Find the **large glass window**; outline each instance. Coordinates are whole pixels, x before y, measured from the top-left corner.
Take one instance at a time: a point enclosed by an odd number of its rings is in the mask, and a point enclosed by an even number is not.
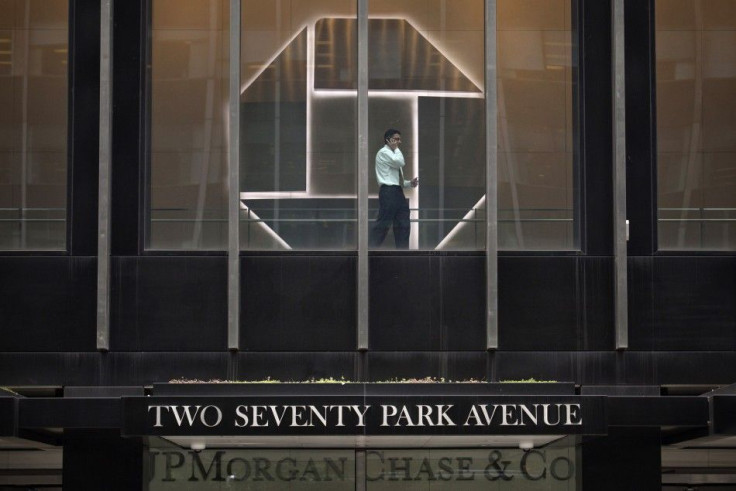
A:
[[[241,0],[240,131],[236,136],[240,149],[240,244],[244,250],[354,250],[357,246],[357,166],[369,167],[368,201],[370,248],[435,250],[483,250],[485,246],[485,178],[498,179],[499,245],[502,249],[570,250],[577,247],[574,218],[574,67],[571,1],[502,0],[498,1],[498,176],[486,176],[485,125],[485,0],[440,0],[433,2],[370,0],[367,39],[359,39],[355,0],[324,0],[309,2],[286,0]],[[224,248],[226,233],[225,179],[227,36],[227,14],[224,0],[200,0],[181,8],[170,0],[154,0],[151,229],[151,248]],[[357,162],[358,43],[368,46],[368,160]],[[375,155],[387,145],[383,135],[389,128],[401,131],[400,156],[379,178],[375,168]],[[386,202],[381,185],[397,186]],[[419,186],[409,184],[419,176]]]
[[[225,249],[227,242],[227,131],[229,67],[229,0],[152,0],[152,13],[151,123],[150,166],[150,227],[147,237],[148,249]]]
[[[402,130],[403,179],[420,176],[419,187],[403,189],[411,212],[410,249],[485,249],[485,171],[484,2],[480,0],[439,1],[427,5],[409,1],[374,1],[369,2],[371,21],[369,52],[370,142],[381,148],[384,128],[393,127]],[[573,95],[575,71],[571,2],[567,0],[540,2],[529,0],[500,0],[497,4],[498,176],[489,176],[498,180],[498,246],[508,250],[563,250],[577,248],[573,209],[576,195],[573,176],[575,116]],[[370,190],[371,211],[379,208],[378,186],[372,178]],[[395,247],[390,237],[383,242],[382,247]],[[390,231],[401,230],[398,222]]]
[[[728,0],[656,0],[656,63],[658,194],[658,236],[660,249],[680,250],[687,249],[734,250],[736,246],[736,3]]]
[[[484,0],[459,0],[431,2],[372,0],[369,4],[369,124],[370,166],[369,205],[371,246],[383,248],[401,247],[402,239],[412,249],[485,249],[485,177]],[[396,150],[383,139],[386,129],[401,130],[401,143]],[[386,156],[395,160],[400,151],[403,156],[403,167],[400,171]],[[417,188],[408,184],[413,177],[420,177]],[[382,154],[380,163],[373,161],[379,150]],[[396,204],[403,199],[407,201],[409,216],[403,203]]]
[[[242,0],[241,50],[240,147],[240,196],[241,216],[240,241],[242,249],[334,249],[355,249],[357,245],[357,155],[356,148],[357,94],[357,59],[356,2],[352,0],[282,1]]]
[[[561,250],[577,248],[574,218],[575,190],[573,175],[575,152],[573,135],[575,130],[573,96],[577,71],[575,65],[571,6],[574,2],[567,0],[552,0],[544,2],[533,0],[499,0],[498,5],[498,159],[498,243],[500,249],[517,250]]]
[[[5,0],[0,3],[0,250],[64,250],[66,242],[67,120],[68,0]]]

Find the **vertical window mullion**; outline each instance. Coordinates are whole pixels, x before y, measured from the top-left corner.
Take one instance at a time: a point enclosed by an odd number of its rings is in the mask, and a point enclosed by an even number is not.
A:
[[[103,0],[101,4],[100,21],[100,93],[99,140],[98,241],[97,274],[97,350],[109,351],[110,287],[110,214],[112,138],[112,58],[113,0]]]
[[[612,5],[613,89],[614,104],[613,111],[614,117],[613,128],[614,154],[613,158],[614,168],[614,245],[615,267],[615,312],[616,334],[616,349],[624,349],[628,347],[627,263],[626,220],[626,149],[625,126],[625,87],[624,0],[613,0]]]
[[[240,300],[240,270],[239,215],[240,211],[239,188],[240,178],[239,174],[240,152],[240,64],[241,0],[230,0],[230,33],[229,45],[230,53],[229,76],[229,130],[228,167],[228,317],[228,349],[238,351],[240,342],[239,336]]]
[[[485,179],[486,211],[486,311],[486,349],[491,350],[498,348],[498,240],[497,215],[497,115],[498,111],[497,98],[497,39],[496,35],[497,15],[497,0],[486,0],[485,7],[485,81],[486,87],[485,106],[486,173]]]
[[[358,296],[357,321],[357,349],[363,351],[368,349],[369,293],[368,234],[368,179],[369,173],[368,132],[368,0],[357,0],[358,4],[357,20],[358,26],[358,88],[357,92],[358,138],[357,161],[358,171],[358,257],[357,292]]]

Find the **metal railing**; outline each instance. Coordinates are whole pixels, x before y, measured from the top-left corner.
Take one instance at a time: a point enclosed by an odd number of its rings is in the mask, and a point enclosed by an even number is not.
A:
[[[314,207],[280,207],[255,211],[248,208],[241,210],[240,219],[243,242],[246,246],[260,234],[266,234],[287,249],[287,242],[294,242],[295,248],[309,249],[309,235],[333,234],[338,243],[332,244],[332,248],[355,249],[355,232],[350,230],[358,224],[357,209],[353,207],[322,208]],[[462,208],[410,208],[410,220],[420,243],[419,249],[431,249],[440,246],[448,235],[457,234],[462,236],[446,246],[449,250],[455,247],[462,249],[483,249],[485,237],[485,210]],[[545,239],[544,245],[557,241],[553,249],[572,249],[573,210],[568,208],[530,208],[520,210],[500,209],[498,224],[502,232],[499,238],[502,247],[509,249],[522,249],[525,241],[531,245],[539,244],[535,237],[543,235],[555,235],[558,239]],[[191,209],[159,209],[152,212],[152,225],[183,225],[178,232],[183,234],[197,222]],[[200,223],[224,226],[228,220],[223,213],[210,209]],[[375,207],[369,209],[370,225],[379,210]],[[528,227],[539,226],[536,231]],[[304,240],[303,244],[298,244],[300,239]]]
[[[736,250],[736,208],[726,207],[663,207],[658,209],[658,228],[659,248],[665,250]]]
[[[705,223],[710,222],[736,222],[736,208],[706,208],[702,207],[676,208],[658,208],[660,215],[657,222],[701,222]],[[672,218],[663,218],[661,215],[663,212],[667,213],[671,212],[680,214],[680,217]],[[710,218],[707,215],[712,213],[726,213],[734,215],[732,216]],[[698,216],[694,218],[687,218],[681,215],[690,213],[695,212]]]
[[[0,250],[64,250],[66,241],[66,209],[57,207],[51,208],[37,208],[5,207],[0,209]]]
[[[15,207],[13,208],[0,208],[0,222],[16,222],[20,223],[25,222],[66,222],[66,208],[25,208]],[[54,218],[49,217],[37,218],[32,218],[27,215],[35,213],[57,213],[62,216]],[[16,217],[6,217],[5,214],[16,214]]]

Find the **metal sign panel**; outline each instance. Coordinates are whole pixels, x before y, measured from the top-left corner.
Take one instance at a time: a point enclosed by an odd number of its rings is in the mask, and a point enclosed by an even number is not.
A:
[[[214,435],[258,436],[311,435],[408,435],[525,435],[548,434],[605,434],[607,430],[605,397],[595,396],[447,396],[433,395],[411,396],[331,396],[322,396],[140,397],[123,397],[123,434],[129,436],[155,435],[161,436]]]

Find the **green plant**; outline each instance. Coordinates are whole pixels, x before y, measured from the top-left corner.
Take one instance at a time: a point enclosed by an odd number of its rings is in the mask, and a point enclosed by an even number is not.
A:
[[[503,380],[499,382],[501,383],[557,383],[557,381],[551,380],[537,380],[534,378],[527,378],[529,379],[507,380]]]
[[[334,377],[314,378],[303,380],[289,380],[285,381],[270,378],[253,380],[228,380],[214,379],[206,380],[196,379],[178,378],[170,380],[169,383],[188,384],[205,383],[222,384],[226,383],[237,384],[266,384],[289,383],[320,384],[338,384],[361,383],[354,381],[348,380],[341,376],[339,379]],[[372,383],[485,383],[485,381],[473,379],[457,380],[451,380],[443,378],[427,377],[421,378],[399,378],[377,381]]]

